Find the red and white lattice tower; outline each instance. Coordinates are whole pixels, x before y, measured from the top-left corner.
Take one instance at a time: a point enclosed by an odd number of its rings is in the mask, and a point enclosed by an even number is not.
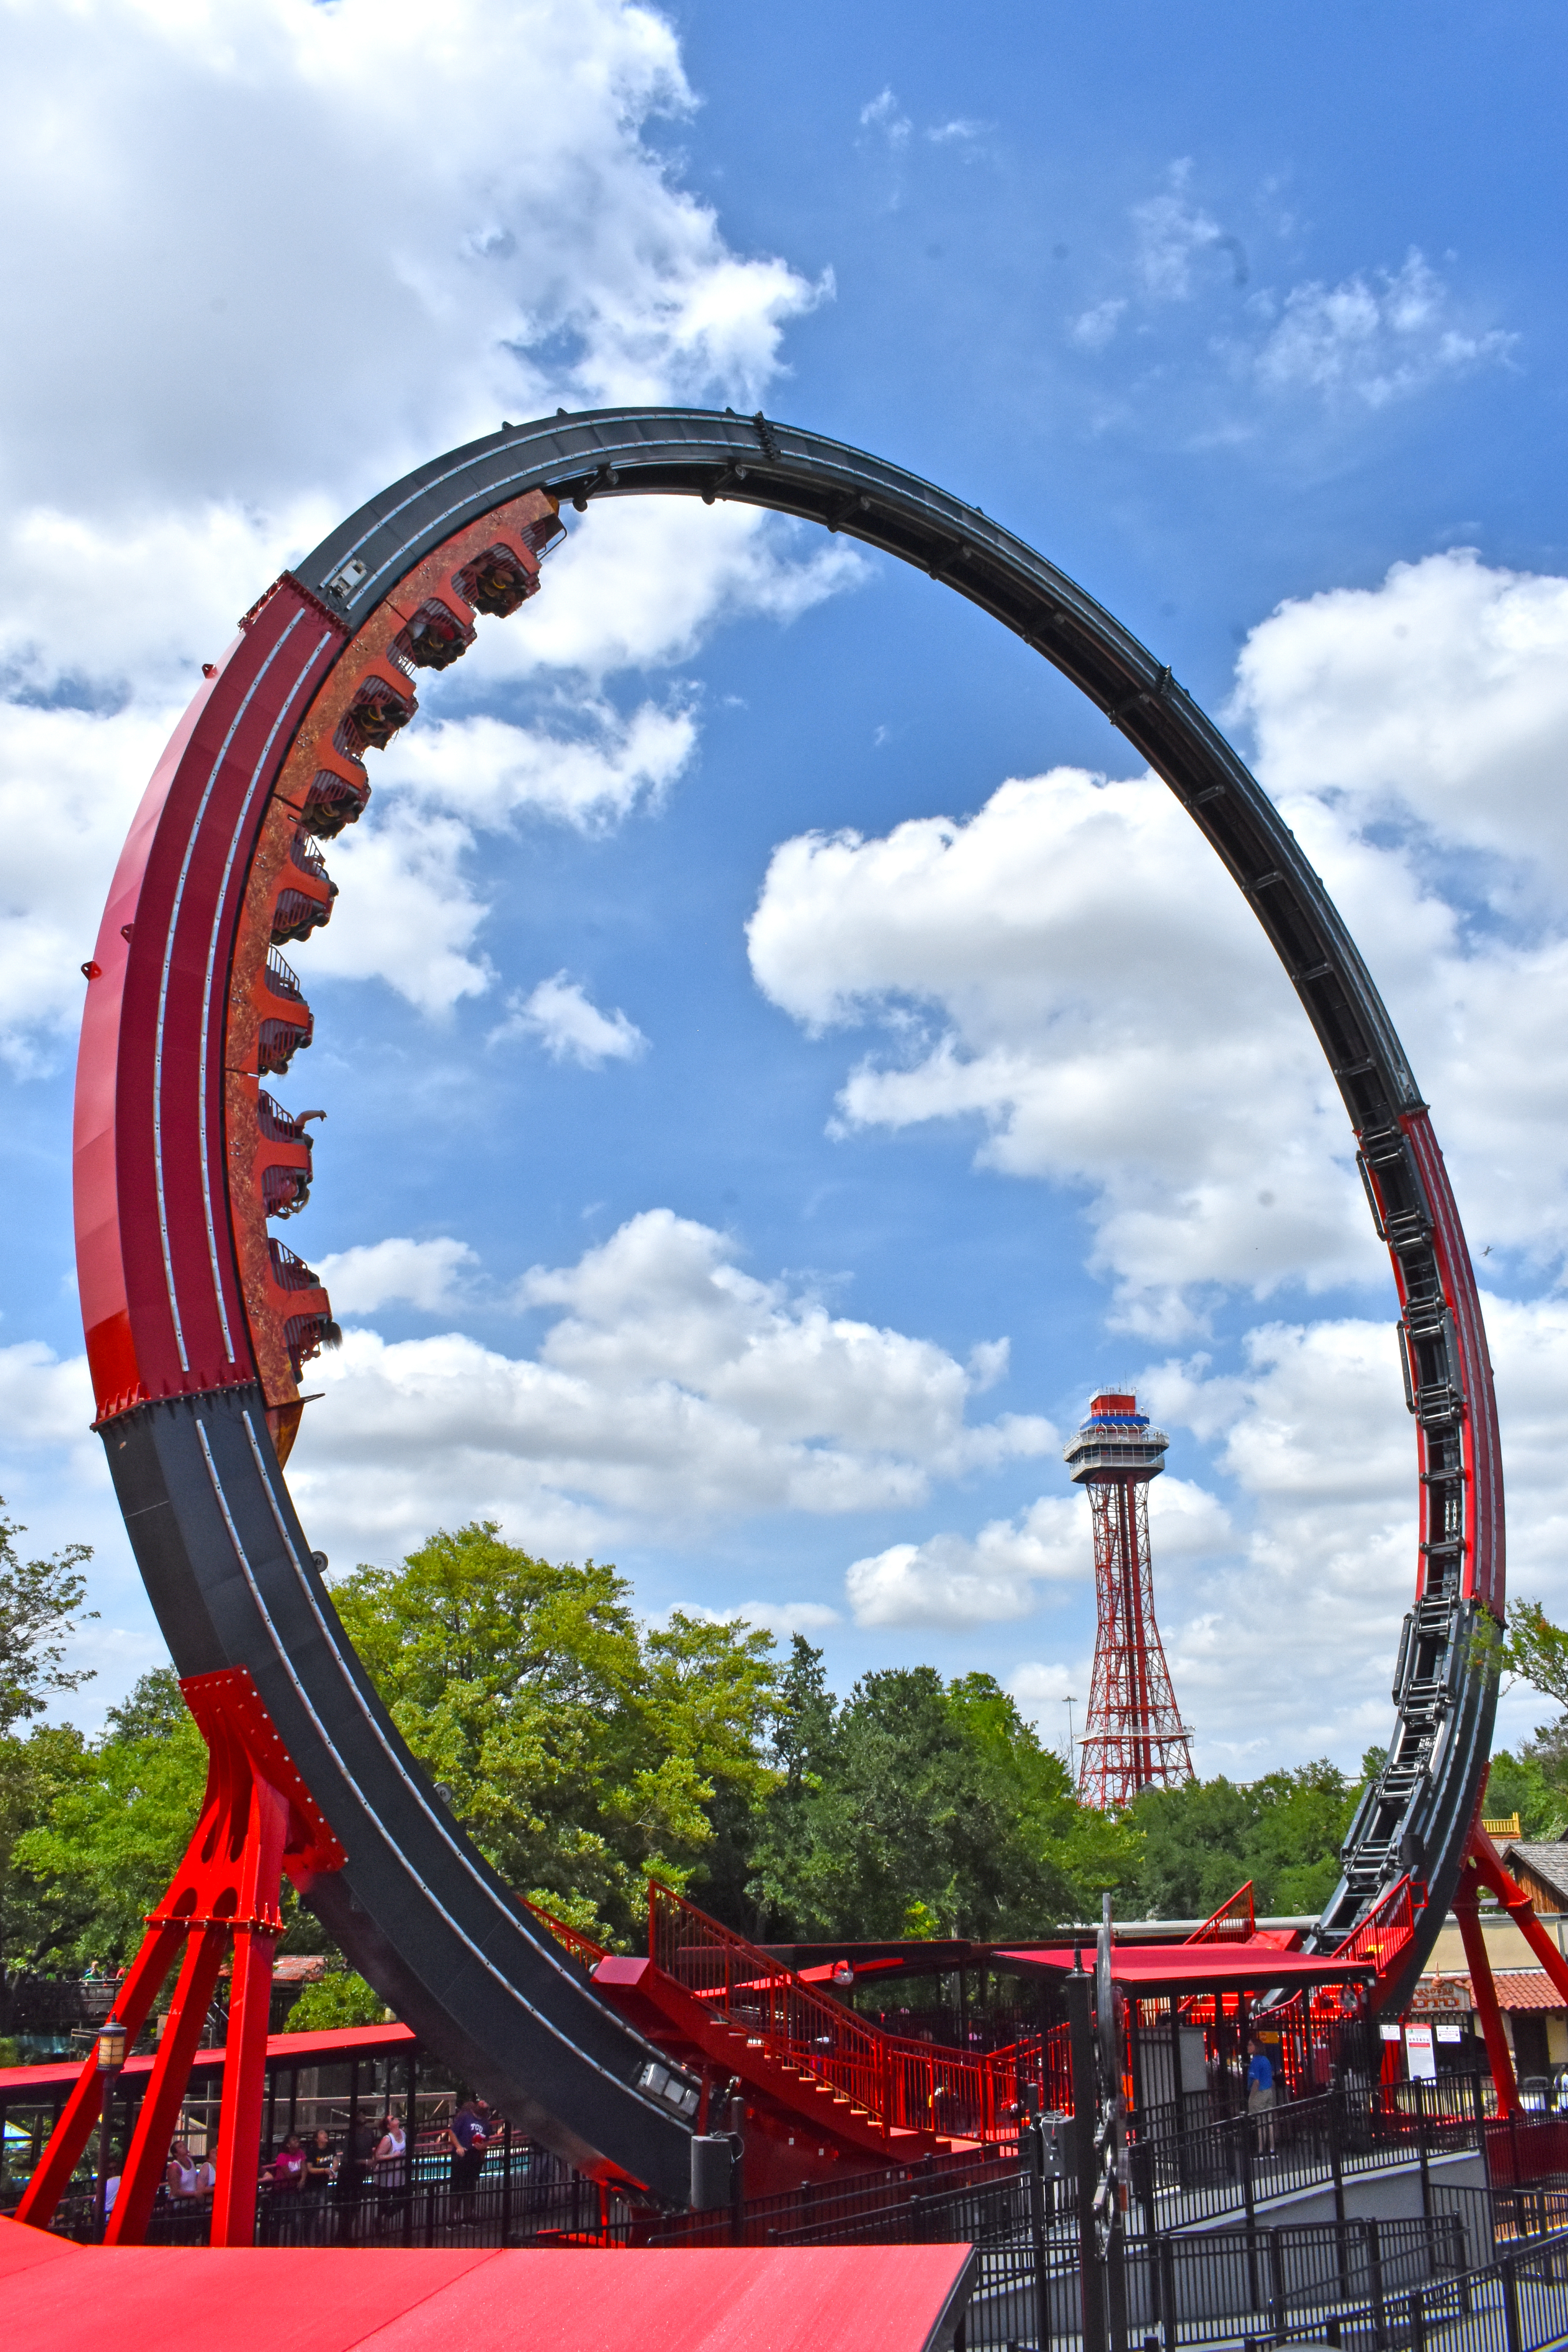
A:
[[[1079,1790],[1081,1801],[1103,1810],[1120,1810],[1148,1786],[1176,1786],[1193,1778],[1189,1732],[1181,1721],[1154,1614],[1147,1504],[1148,1483],[1162,1472],[1169,1438],[1137,1412],[1135,1394],[1103,1392],[1092,1399],[1089,1416],[1064,1453],[1074,1480],[1089,1490],[1092,1518],[1098,1609],[1097,1638],[1087,1723],[1079,1747]]]

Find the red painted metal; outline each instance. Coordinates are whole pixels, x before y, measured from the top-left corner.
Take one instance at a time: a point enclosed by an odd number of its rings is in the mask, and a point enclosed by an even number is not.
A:
[[[1051,2066],[1037,2038],[1005,2052],[972,2054],[883,2032],[652,1878],[649,1882],[649,1957],[658,1971],[694,1998],[733,2048],[763,2053],[769,2064],[830,2095],[844,2111],[840,2120],[887,2140],[909,2134],[981,2144],[1016,2137],[1020,2070],[1031,2081]],[[607,1972],[601,1967],[595,1981],[604,1986]]]
[[[200,2263],[201,2330],[237,2330],[257,2343],[286,2343],[297,2352],[427,2352],[432,2345],[525,2343],[537,2352],[731,2352],[743,2345],[774,2352],[945,2352],[959,2330],[973,2276],[973,2251],[965,2244],[813,2248],[776,2247],[475,2251],[331,2247],[225,2250]],[[100,2352],[105,2343],[135,2347],[163,2344],[193,2327],[193,2258],[184,2248],[77,2248],[0,2220],[0,2265],[7,2342],[60,2352]]]
[[[1564,2006],[1568,2006],[1568,1961],[1540,1923],[1530,1897],[1507,1870],[1491,1837],[1479,1820],[1472,1825],[1466,1860],[1453,1907],[1459,1923],[1475,2005],[1480,2015],[1500,2112],[1510,2115],[1521,2112],[1516,2075],[1478,1906],[1480,1892],[1489,1891],[1523,1936]]]
[[[1248,1942],[1257,1932],[1253,1895],[1253,1882],[1249,1880],[1184,1941],[1189,1945],[1220,1942],[1229,1944]]]
[[[1505,1607],[1505,1543],[1500,1438],[1491,1365],[1473,1266],[1442,1155],[1426,1111],[1403,1116],[1399,1123],[1410,1142],[1433,1214],[1433,1245],[1457,1339],[1466,1402],[1461,1437],[1467,1472],[1463,1593],[1480,1601],[1500,1623]],[[1421,1485],[1421,1542],[1429,1540],[1430,1487]],[[1422,1472],[1428,1467],[1426,1430],[1418,1423],[1418,1444]],[[1403,1307],[1405,1302],[1401,1261],[1395,1252],[1393,1260]]]
[[[1345,1963],[1371,1964],[1377,1971],[1373,1998],[1373,2008],[1381,2007],[1383,1995],[1403,1972],[1409,1948],[1414,1939],[1417,1916],[1426,1905],[1426,1888],[1407,1873],[1389,1887],[1336,1952],[1335,1958]]]
[[[306,2066],[345,2061],[360,2055],[384,2056],[406,2051],[416,2040],[412,2029],[398,2023],[338,2028],[314,2032],[268,2034],[264,2053],[266,2063]],[[79,2078],[79,2063],[73,2058],[0,2070],[0,2100],[13,2101],[44,2095],[74,2084]],[[222,2074],[227,2055],[224,2045],[198,2049],[192,2061],[192,2082],[209,2073]],[[132,2079],[149,2074],[155,2062],[151,2054],[128,2058],[121,2075]]]
[[[1111,1972],[1114,1980],[1141,1994],[1160,1990],[1265,1989],[1277,1985],[1306,1985],[1370,1979],[1375,1968],[1371,1958],[1345,1960],[1344,1956],[1287,1951],[1257,1939],[1246,1947],[1224,1941],[1207,1945],[1112,1942]],[[1070,1946],[998,1948],[992,1956],[997,1968],[1040,1969],[1059,1976],[1072,1972],[1076,1954]]]
[[[153,777],[121,856],[93,955],[100,975],[89,982],[77,1082],[75,1152],[78,1263],[89,1366],[100,1420],[143,1400],[248,1381],[256,1374],[228,1233],[224,1140],[224,989],[251,848],[293,728],[345,642],[346,632],[285,580],[199,688]]]
[[[524,1908],[542,1922],[563,1948],[592,1969],[606,1957],[606,1949],[581,1931],[565,1923],[527,1897],[520,1897]]]
[[[1087,1486],[1091,1508],[1097,1599],[1097,1636],[1086,1728],[1079,1745],[1079,1796],[1102,1811],[1122,1809],[1145,1787],[1180,1785],[1193,1777],[1189,1736],[1181,1720],[1154,1612],[1147,1505],[1148,1482],[1159,1472],[1165,1440],[1156,1432],[1144,1440],[1133,1394],[1102,1392],[1092,1401],[1080,1440],[1103,1415],[1108,1423],[1100,1458],[1074,1470],[1075,1482]],[[1125,1447],[1115,1443],[1116,1424],[1127,1423]],[[1067,1456],[1075,1459],[1077,1440]]]
[[[180,1972],[105,2234],[109,2244],[136,2244],[144,2234],[219,1971],[232,1941],[235,1958],[211,2243],[249,2245],[253,2229],[273,1948],[283,1924],[279,1903],[283,1868],[301,1887],[346,1859],[291,1762],[247,1672],[233,1669],[183,1681],[182,1690],[208,1746],[209,1768],[201,1815],[180,1867],[147,1924],[147,1934],[110,2013],[135,2040],[182,1946]],[[98,2113],[99,2088],[94,2058],[89,2057],[17,2208],[17,2220],[47,2225],[87,2146]]]

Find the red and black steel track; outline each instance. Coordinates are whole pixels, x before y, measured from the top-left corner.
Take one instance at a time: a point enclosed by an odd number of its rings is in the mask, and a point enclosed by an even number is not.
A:
[[[282,1475],[300,1412],[302,1367],[335,1336],[325,1290],[269,1228],[304,1202],[312,1174],[309,1129],[269,1092],[312,1034],[303,987],[280,952],[308,950],[335,896],[321,848],[365,804],[368,754],[415,716],[417,674],[461,656],[484,614],[504,617],[533,593],[558,505],[652,493],[740,500],[818,522],[904,559],[994,614],[1092,698],[1169,785],[1245,893],[1289,973],[1345,1100],[1375,1222],[1392,1254],[1401,1303],[1400,1342],[1416,1436],[1421,1536],[1416,1595],[1400,1649],[1389,1762],[1362,1807],[1316,1940],[1332,1944],[1405,1873],[1426,1895],[1403,1986],[1419,1967],[1457,1883],[1488,1757],[1496,1689],[1472,1636],[1479,1612],[1503,1612],[1503,1520],[1495,1402],[1472,1266],[1430,1121],[1378,993],[1324,888],[1259,785],[1170,673],[1066,576],[985,516],[877,458],[763,417],[636,408],[518,425],[437,458],[369,502],[261,599],[175,730],[123,849],[89,975],[77,1099],[77,1226],[82,1303],[100,1429],[137,1559],[180,1675],[247,1667],[349,1862],[308,1894],[342,1948],[435,2050],[513,2116],[589,2170],[623,2172],[676,2203],[687,2198],[689,2113],[642,2086],[654,2051],[596,1999],[582,1970],[524,1913],[463,1835],[384,1712],[339,1623]],[[1318,1587],[1301,1563],[1303,1617]]]

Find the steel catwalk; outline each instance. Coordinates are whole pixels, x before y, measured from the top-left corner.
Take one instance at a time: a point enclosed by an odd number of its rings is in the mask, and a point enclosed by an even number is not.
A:
[[[359,509],[253,607],[174,734],[127,838],[90,964],[77,1086],[76,1198],[79,1273],[100,1427],[137,1560],[180,1675],[247,1667],[348,1863],[306,1894],[346,1954],[437,2053],[524,2126],[592,2173],[626,2176],[675,2204],[688,2198],[691,2095],[646,2042],[597,1999],[585,1974],[521,1908],[458,1827],[383,1707],[340,1624],[282,1475],[300,1412],[302,1368],[336,1332],[318,1278],[268,1230],[309,1194],[310,1138],[265,1087],[310,1039],[312,1016],[280,948],[307,943],[336,896],[321,849],[369,797],[364,757],[415,716],[416,672],[459,656],[484,613],[504,618],[533,593],[561,505],[649,493],[739,500],[817,522],[901,558],[987,611],[1081,688],[1165,781],[1247,896],[1297,989],[1346,1104],[1373,1219],[1391,1253],[1401,1308],[1397,1337],[1416,1438],[1420,1566],[1399,1653],[1388,1763],[1356,1815],[1341,1882],[1310,1942],[1329,1949],[1405,1874],[1416,1882],[1416,1935],[1386,2000],[1399,2006],[1454,1893],[1484,1779],[1496,1693],[1475,1631],[1503,1610],[1503,1507],[1493,1384],[1470,1258],[1427,1112],[1379,995],[1341,918],[1278,812],[1208,718],[1157,660],[1064,573],[981,512],[874,457],[760,416],[636,407],[510,426],[424,466]]]

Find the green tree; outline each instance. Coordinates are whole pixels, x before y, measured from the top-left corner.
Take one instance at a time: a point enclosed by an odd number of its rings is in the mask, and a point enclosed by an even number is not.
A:
[[[1145,1839],[1139,1894],[1147,1916],[1206,1917],[1250,1878],[1258,1912],[1277,1915],[1317,1912],[1331,1895],[1340,1874],[1340,1849],[1363,1789],[1383,1762],[1383,1750],[1369,1750],[1357,1784],[1325,1759],[1290,1769],[1278,1769],[1245,1784],[1221,1777],[1141,1793],[1131,1811]]]
[[[286,2015],[284,2030],[290,2032],[319,2032],[381,2023],[388,2013],[381,1998],[363,1978],[341,1965],[328,1969],[319,1980],[305,1987]]]
[[[75,1731],[62,1732],[53,1759],[47,1806],[15,1843],[15,1867],[71,1927],[54,1947],[55,1965],[125,1964],[140,1944],[145,1916],[163,1895],[195,1826],[205,1781],[206,1747],[182,1698],[172,1668],[159,1668],[141,1678],[127,1701],[109,1711],[102,1737],[90,1743]]]
[[[493,1521],[437,1533],[392,1570],[362,1566],[336,1586],[333,1596],[345,1625],[405,1738],[447,1790],[454,1813],[511,1885],[588,1932],[623,1940],[638,1936],[649,1870],[731,1918],[744,1881],[751,1813],[773,1778],[761,1750],[776,1675],[771,1635],[731,1623],[714,1625],[679,1612],[658,1632],[639,1629],[624,1579],[604,1563],[552,1565],[505,1542]]]
[[[17,1987],[28,1977],[50,1968],[71,1945],[90,1914],[90,1898],[70,1879],[40,1882],[20,1859],[27,1839],[48,1819],[58,1790],[70,1783],[79,1769],[85,1743],[72,1729],[35,1723],[55,1695],[72,1691],[89,1676],[89,1670],[65,1668],[68,1640],[83,1615],[86,1585],[80,1570],[91,1555],[89,1547],[75,1544],[51,1558],[23,1560],[16,1547],[24,1528],[0,1516],[0,2034],[10,2032]]]
[[[1509,1607],[1506,1629],[1494,1639],[1498,1669],[1555,1702],[1560,1709],[1568,1710],[1568,1631],[1554,1624],[1538,1600],[1521,1597]]]
[[[1533,1740],[1524,1742],[1517,1755],[1509,1750],[1497,1751],[1491,1759],[1484,1810],[1489,1819],[1518,1814],[1524,1840],[1550,1842],[1562,1838],[1568,1824],[1568,1790],[1563,1759],[1550,1727],[1543,1727]]]
[[[92,1556],[90,1548],[77,1543],[48,1558],[23,1561],[13,1540],[26,1530],[0,1517],[0,1735],[9,1735],[19,1722],[43,1714],[52,1694],[73,1691],[92,1675],[92,1669],[68,1670],[63,1666],[69,1637],[83,1618],[96,1618],[98,1612],[82,1612],[87,1584],[80,1569]]]
[[[1486,1809],[1492,1817],[1518,1811],[1526,1838],[1555,1840],[1568,1832],[1568,1713],[1539,1727],[1516,1756],[1505,1750],[1492,1757]],[[1523,1596],[1510,1603],[1505,1629],[1500,1631],[1484,1615],[1474,1639],[1492,1674],[1512,1684],[1521,1682],[1568,1711],[1568,1632],[1550,1619],[1540,1601]]]
[[[984,1937],[1034,1932],[1089,1907],[1101,1886],[1127,1884],[1137,1874],[1136,1834],[1079,1806],[1061,1760],[1045,1748],[990,1676],[970,1675],[949,1685],[930,1666],[886,1671],[863,1676],[841,1707],[827,1696],[819,1654],[797,1636],[781,1690],[773,1748],[781,1780],[763,1806],[751,1884],[758,1903],[778,1930],[801,1936],[950,1934]]]

